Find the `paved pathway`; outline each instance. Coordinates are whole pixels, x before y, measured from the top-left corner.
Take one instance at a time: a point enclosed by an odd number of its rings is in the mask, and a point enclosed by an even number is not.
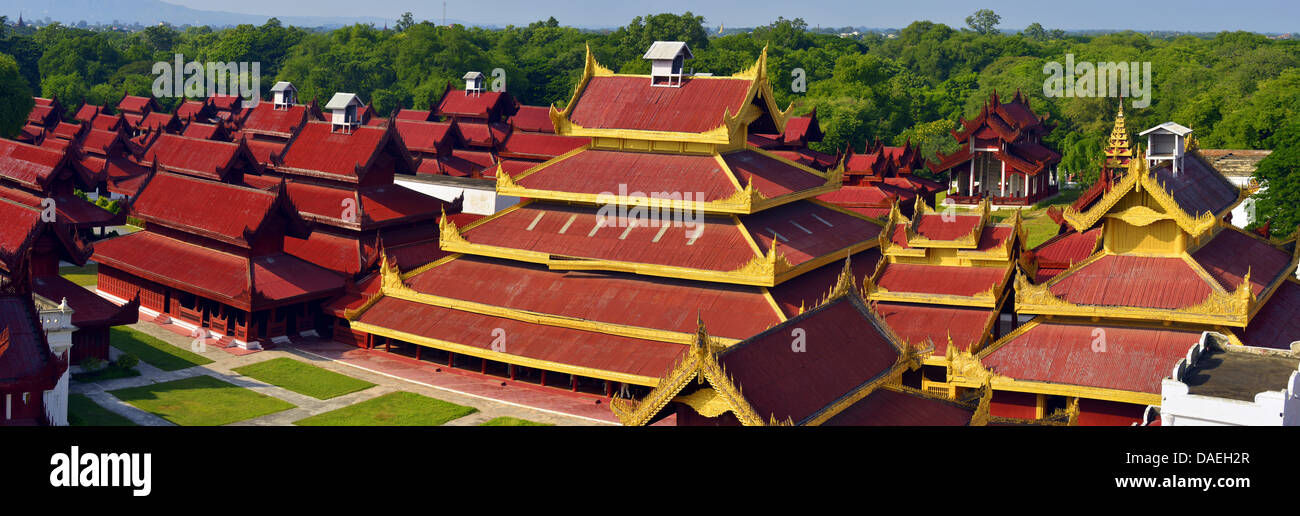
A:
[[[474,425],[498,417],[510,417],[559,425],[613,424],[615,421],[602,397],[574,395],[553,388],[541,393],[533,386],[502,388],[497,381],[497,399],[478,392],[493,381],[483,378],[471,379],[465,375],[434,372],[436,364],[401,364],[406,367],[395,367],[396,360],[353,348],[357,353],[349,353],[345,345],[330,342],[310,341],[299,345],[288,345],[239,357],[211,345],[201,354],[215,362],[176,371],[162,371],[142,361],[138,368],[142,376],[89,383],[71,382],[70,391],[87,395],[100,405],[141,425],[172,425],[168,421],[119,400],[107,391],[169,381],[204,374],[292,403],[296,408],[239,422],[234,425],[289,425],[298,420],[396,391],[407,391],[478,409],[477,413],[449,422],[450,426]],[[289,357],[376,384],[376,387],[326,400],[318,400],[235,373],[232,369],[279,357]],[[140,322],[130,327],[185,349],[190,349],[190,338],[178,334],[175,329],[149,322]],[[535,408],[519,401],[538,400]],[[110,347],[112,359],[122,352]],[[562,401],[546,402],[547,397]]]

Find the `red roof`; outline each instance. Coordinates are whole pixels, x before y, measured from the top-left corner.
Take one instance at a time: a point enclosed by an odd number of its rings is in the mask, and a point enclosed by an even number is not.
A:
[[[250,247],[252,237],[270,217],[277,206],[278,195],[270,192],[166,173],[156,173],[132,205],[132,214],[150,223],[170,227],[245,247]]]
[[[778,242],[778,249],[791,265],[798,265],[815,258],[834,253],[843,258],[842,250],[851,246],[876,239],[883,228],[878,224],[810,201],[798,201],[741,217],[741,222],[764,253],[770,249],[774,240]]]
[[[996,374],[1019,380],[1043,382],[1155,394],[1161,393],[1161,380],[1169,375],[1173,367],[1200,340],[1201,331],[1100,326],[1095,323],[1044,322],[980,355],[984,366]]]
[[[296,172],[311,175],[322,174],[345,181],[359,181],[368,169],[386,149],[397,154],[397,172],[415,172],[415,165],[395,129],[384,127],[360,126],[347,133],[333,131],[331,123],[311,121],[304,125],[297,136],[284,152],[282,163],[277,165],[276,169],[283,172]]]
[[[121,222],[116,215],[92,203],[76,196],[71,192],[57,192],[50,196],[55,202],[56,220],[81,228],[96,227],[111,225]],[[0,198],[8,199],[40,210],[44,207],[41,203],[48,197],[35,195],[23,190],[0,186]]]
[[[498,123],[489,124],[484,123],[463,122],[457,121],[458,130],[468,144],[473,146],[488,147],[494,147],[506,139],[509,133],[509,126]]]
[[[65,157],[64,150],[54,150],[9,140],[0,139],[0,182],[7,180],[31,189],[43,191],[47,188],[50,182],[62,168]]]
[[[125,95],[117,106],[117,111],[124,113],[128,113],[143,114],[158,107],[155,100],[151,97],[136,96],[130,95]]]
[[[0,266],[10,272],[14,272],[20,261],[30,245],[42,229],[40,222],[40,211],[23,203],[11,202],[0,199],[0,217],[5,223],[0,225]],[[12,190],[5,188],[0,188],[0,194]]]
[[[636,223],[633,218],[612,216],[608,221],[597,207],[554,204],[537,202],[499,215],[464,232],[463,237],[471,243],[546,253],[559,256],[643,263],[727,272],[741,268],[757,256],[742,234],[742,229],[728,217],[705,216],[700,223],[703,231],[692,232],[684,225],[627,227]],[[603,222],[610,225],[598,227]]]
[[[515,132],[511,134],[498,151],[499,155],[516,158],[547,160],[584,146],[590,142],[590,138],[563,136],[551,134]]]
[[[399,118],[396,122],[396,128],[409,150],[435,154],[439,152],[439,148],[448,136],[457,139],[459,134],[454,128],[456,124],[452,122],[432,122],[404,120]]]
[[[253,139],[244,139],[246,145],[253,154],[259,163],[265,166],[273,165],[273,154],[278,160],[286,145],[285,143],[276,142]]]
[[[986,328],[991,328],[990,323],[998,314],[997,310],[949,306],[880,302],[875,305],[877,311],[896,334],[905,341],[914,346],[920,346],[928,340],[934,345],[933,356],[943,356],[947,351],[947,345],[949,338],[960,350],[969,350],[972,345],[982,342],[985,337]]]
[[[88,289],[57,275],[49,275],[32,278],[32,288],[35,293],[56,303],[66,298],[69,306],[74,310],[71,321],[73,325],[81,329],[137,323],[138,312],[135,307],[123,308],[97,295]]]
[[[251,259],[224,253],[200,246],[183,242],[147,231],[141,231],[124,236],[96,242],[95,262],[157,282],[246,310],[257,310],[307,299],[315,299],[333,295],[343,286],[343,278],[327,270],[286,254],[277,254]],[[253,295],[249,294],[249,285],[253,285]]]
[[[1040,267],[1058,267],[1065,268],[1075,263],[1081,262],[1091,256],[1098,248],[1103,229],[1099,227],[1082,233],[1071,231],[1065,234],[1055,236],[1040,245],[1033,250]]]
[[[550,117],[550,108],[546,106],[536,106],[522,105],[518,107],[516,114],[509,118],[509,122],[515,131],[521,131],[547,133],[554,133],[554,128],[553,123]]]
[[[49,123],[57,115],[54,111],[52,106],[35,105],[29,113],[27,117],[27,121],[34,124],[45,125]]]
[[[478,118],[489,118],[494,111],[499,111],[510,109],[514,101],[504,92],[497,92],[491,91],[474,94],[469,94],[462,90],[456,90],[448,88],[434,110],[439,116],[462,116]]]
[[[124,118],[121,114],[115,115],[111,115],[101,114],[100,116],[96,116],[91,123],[93,128],[103,130],[113,131],[116,130],[124,124]]]
[[[892,293],[916,293],[961,296],[972,296],[985,292],[1000,285],[1006,277],[1007,271],[1005,267],[950,266],[900,263],[888,263],[884,267],[875,283]]]
[[[1291,279],[1281,283],[1267,302],[1251,320],[1245,329],[1232,329],[1246,346],[1290,350],[1292,342],[1300,341],[1300,285]]]
[[[78,110],[74,116],[75,119],[82,122],[91,122],[99,114],[104,110],[101,106],[84,104]]]
[[[125,140],[120,133],[113,131],[95,129],[91,129],[86,133],[81,142],[80,147],[83,151],[101,155],[106,155],[112,150],[114,146],[120,142],[124,143]]]
[[[7,392],[38,392],[53,388],[63,373],[65,364],[51,353],[39,323],[32,299],[28,296],[7,295],[0,298],[0,388]]]
[[[696,133],[705,132],[722,126],[724,112],[734,116],[744,107],[752,81],[743,79],[707,78],[686,79],[680,87],[657,87],[652,85],[649,78],[641,76],[600,76],[591,78],[576,101],[569,118],[574,123],[585,128],[602,129],[621,129]]]
[[[769,199],[826,185],[826,179],[810,172],[751,150],[722,154],[722,157],[741,185],[745,185],[752,181],[755,189]]]
[[[1192,257],[1227,291],[1236,291],[1248,270],[1251,276],[1251,289],[1254,296],[1261,297],[1265,289],[1289,267],[1292,258],[1291,254],[1274,246],[1263,240],[1232,228],[1224,228],[1212,240],[1193,253]]]
[[[399,109],[395,115],[395,120],[406,121],[430,121],[433,116],[432,111],[428,110]]]
[[[179,118],[186,119],[191,119],[198,116],[203,110],[207,106],[206,102],[191,100],[185,100],[175,109],[175,113]]]
[[[695,333],[697,314],[707,320],[710,333],[719,337],[739,339],[747,338],[781,321],[760,288],[669,279],[651,279],[623,273],[567,272],[549,270],[544,266],[466,255],[430,269],[408,279],[409,286],[419,292],[524,311],[549,314],[615,324],[687,333]]]
[[[825,422],[823,426],[967,426],[974,415],[973,410],[950,401],[926,397],[919,394],[907,393],[885,388],[879,388]]]
[[[190,122],[182,134],[182,135],[189,138],[208,140],[220,140],[222,135],[221,130],[222,126],[218,125],[198,122]]]
[[[290,180],[287,185],[290,198],[301,213],[321,222],[342,227],[352,227],[355,223],[364,229],[401,221],[433,220],[438,217],[446,203],[397,184],[366,187],[359,190],[317,185]],[[351,199],[349,205],[354,211],[355,219],[349,222],[344,220],[345,201]]]
[[[232,111],[238,107],[242,102],[242,98],[238,96],[226,95],[217,95],[213,94],[207,98],[207,101],[211,103],[216,109],[224,111]]]
[[[162,134],[148,149],[142,158],[143,163],[157,163],[160,169],[219,181],[228,180],[231,173],[243,173],[245,168],[255,168],[256,159],[247,147],[239,143],[225,142],[192,138],[171,134]],[[241,164],[240,158],[246,160]]]
[[[879,327],[864,304],[855,296],[846,296],[784,322],[776,327],[719,352],[717,359],[754,410],[764,419],[773,416],[782,421],[789,419],[798,423],[820,412],[837,400],[884,375],[895,365],[901,352]],[[791,327],[804,330],[806,348],[801,352],[792,352]]]
[[[301,105],[291,106],[287,109],[277,109],[271,102],[259,102],[257,106],[250,111],[242,126],[243,131],[252,134],[263,134],[286,138],[290,137],[309,119],[307,106]]]
[[[684,345],[536,324],[510,319],[477,314],[385,297],[357,318],[360,322],[409,334],[430,337],[447,342],[474,347],[486,351],[493,349],[494,332],[484,330],[500,328],[510,337],[505,348],[505,354],[537,360],[597,370],[656,378],[662,377],[687,349]]]
[[[843,269],[843,261],[834,261],[800,275],[794,280],[786,281],[774,287],[769,288],[771,295],[785,314],[791,317],[798,314],[800,309],[810,309],[818,305],[836,284]],[[852,254],[851,267],[855,280],[868,276],[874,271],[881,256],[878,246]]]
[[[1062,300],[1081,305],[1124,306],[1169,309],[1188,307],[1204,301],[1211,294],[1211,286],[1181,258],[1120,255],[1106,255],[1067,275],[1059,276],[1050,284],[1050,291]]]
[[[954,214],[950,215],[929,213],[921,215],[915,226],[915,233],[927,239],[935,241],[949,241],[958,239],[969,234],[984,221],[980,215],[972,215]]]
[[[704,195],[692,197],[696,201],[713,201],[727,198],[738,192],[735,184],[726,177],[714,157],[705,155],[686,155],[587,150],[561,160],[516,181],[520,186],[533,189],[591,194],[596,195],[607,192],[617,194],[621,187],[628,192],[696,192]]]

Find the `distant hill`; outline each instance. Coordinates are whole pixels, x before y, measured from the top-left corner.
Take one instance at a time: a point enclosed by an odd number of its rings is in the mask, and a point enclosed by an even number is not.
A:
[[[40,20],[46,17],[69,26],[82,20],[91,24],[107,24],[117,20],[122,24],[139,23],[147,26],[163,22],[175,25],[207,25],[215,27],[243,24],[262,25],[270,16],[194,9],[157,0],[7,0],[0,3],[1,15],[8,16],[11,21],[16,20],[20,12],[25,20]],[[344,17],[336,16],[299,16],[285,14],[276,16],[283,24],[308,27],[349,25],[356,23],[372,23],[377,26],[394,25],[397,19],[369,16]],[[464,23],[457,20],[448,20],[449,23]]]

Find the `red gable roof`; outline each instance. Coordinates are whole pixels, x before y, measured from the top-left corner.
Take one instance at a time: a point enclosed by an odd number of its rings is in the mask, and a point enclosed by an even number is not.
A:
[[[565,136],[541,133],[512,132],[498,150],[498,154],[504,157],[527,159],[547,160],[584,146],[590,142],[590,138]]]
[[[744,106],[752,80],[713,78],[699,78],[685,79],[681,87],[657,87],[652,85],[649,78],[637,76],[597,76],[590,79],[577,100],[569,118],[574,123],[585,128],[608,129],[620,129],[700,133],[722,126],[724,112],[736,115]]]
[[[449,83],[434,111],[440,116],[447,117],[467,117],[494,121],[506,116],[512,115],[515,103],[508,93],[491,91],[471,94],[461,90],[453,90]]]
[[[395,120],[408,121],[431,121],[433,117],[433,112],[429,110],[400,109],[400,107],[395,116]]]
[[[242,98],[238,96],[228,95],[219,95],[213,94],[205,100],[218,110],[230,112],[240,109],[242,106]]]
[[[132,205],[132,214],[151,224],[157,224],[244,247],[249,247],[252,238],[272,216],[280,204],[280,194],[184,176],[161,172],[154,175]]]
[[[895,366],[902,351],[888,336],[885,330],[857,295],[847,295],[788,320],[773,328],[718,352],[717,359],[748,402],[762,418],[774,417],[779,421],[791,420],[797,424],[819,413],[843,397],[881,378]],[[807,345],[803,352],[791,353],[791,328],[804,329]]]
[[[141,160],[145,164],[157,163],[160,169],[219,181],[233,179],[232,174],[242,175],[245,167],[256,171],[260,168],[254,155],[242,142],[234,143],[199,139],[164,133],[148,148]]]
[[[1181,258],[1121,255],[1105,255],[1066,275],[1053,279],[1050,288],[1052,294],[1068,302],[1082,305],[1129,306],[1162,309],[1174,309],[1188,307],[1204,301],[1211,294],[1211,286]]]
[[[963,406],[955,402],[931,397],[918,393],[897,391],[889,388],[881,388],[875,390],[865,398],[853,404],[825,422],[822,426],[960,426],[969,425],[974,414],[974,409]]]
[[[1292,342],[1300,341],[1300,284],[1291,278],[1281,282],[1267,302],[1244,329],[1233,328],[1234,332],[1247,346],[1290,350]]]
[[[546,106],[538,106],[520,105],[516,113],[509,119],[509,123],[515,131],[521,131],[547,133],[554,133],[554,126],[550,116],[550,109]]]
[[[459,132],[455,121],[449,122],[434,122],[405,120],[400,118],[395,121],[396,128],[409,150],[437,154],[443,146],[447,138],[452,138],[454,143],[460,140]]]
[[[75,119],[82,122],[91,122],[98,115],[103,112],[104,107],[100,106],[87,104],[83,104],[78,110],[74,116]]]
[[[0,185],[6,180],[37,191],[45,191],[58,172],[64,168],[67,154],[62,150],[54,150],[9,140],[0,140]]]
[[[127,95],[122,98],[117,105],[117,111],[124,113],[131,113],[141,115],[158,109],[158,103],[151,97]]]
[[[969,350],[974,345],[982,342],[986,336],[986,329],[990,328],[998,314],[998,310],[951,306],[880,302],[876,306],[876,310],[899,337],[912,346],[924,347],[926,342],[933,344],[933,356],[942,356],[946,354],[949,338],[958,349]]]
[[[359,126],[348,133],[334,131],[330,122],[313,122],[306,124],[284,152],[281,162],[276,165],[276,169],[283,172],[315,176],[324,175],[331,178],[352,182],[359,181],[383,152],[395,153],[396,172],[414,173],[417,165],[410,155],[395,128],[390,127]]]
[[[242,126],[243,130],[250,134],[262,134],[286,138],[290,137],[310,119],[316,117],[309,117],[309,106],[303,105],[294,105],[286,109],[277,109],[271,102],[260,102],[256,107],[252,108]]]
[[[1155,394],[1161,393],[1161,379],[1167,377],[1174,366],[1200,338],[1200,331],[1119,327],[1100,327],[1095,323],[1044,322],[1005,342],[980,354],[982,363],[993,373],[1019,380],[1091,387]],[[1105,352],[1098,352],[1096,346],[1098,329],[1104,331]]]

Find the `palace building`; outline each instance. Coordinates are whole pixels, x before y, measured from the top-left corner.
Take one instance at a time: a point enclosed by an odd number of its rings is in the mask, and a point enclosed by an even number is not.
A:
[[[196,332],[207,331],[225,345],[256,348],[262,343],[316,330],[320,325],[321,305],[344,290],[343,276],[284,252],[286,236],[306,237],[310,228],[290,201],[283,183],[267,191],[168,172],[156,172],[133,203],[132,214],[144,221],[146,230],[98,242],[93,258],[99,263],[97,292],[118,304],[139,297],[141,313],[161,322],[171,322]]]
[[[639,400],[615,398],[610,407],[624,425],[641,426],[675,413],[678,426],[768,425],[831,426],[952,426],[988,424],[989,397],[965,404],[903,386],[903,374],[920,367],[920,356],[890,329],[854,285],[853,271],[846,261],[837,283],[816,307],[741,342],[724,346],[709,336],[702,320],[688,351],[663,376],[656,387]]]
[[[955,355],[948,380],[958,387],[992,386],[992,415],[1042,419],[1060,411],[1075,411],[1080,424],[1141,424],[1152,421],[1147,407],[1160,407],[1162,380],[1208,330],[1224,334],[1232,347],[1290,349],[1300,335],[1295,326],[1300,286],[1293,276],[1298,258],[1293,243],[1284,248],[1225,222],[1226,215],[1250,192],[1238,189],[1197,156],[1192,139],[1182,148],[1167,151],[1178,160],[1155,161],[1156,167],[1148,168],[1149,158],[1139,148],[1116,183],[1083,210],[1069,206],[1060,215],[1069,227],[1056,242],[1039,247],[1040,265],[1049,248],[1084,258],[1066,265],[1056,258],[1054,270],[1043,275],[1031,262],[1015,279],[1015,312],[1031,320],[984,349]]]
[[[976,204],[985,198],[995,205],[1027,206],[1056,194],[1058,187],[1054,169],[1061,159],[1060,154],[1043,144],[1042,139],[1056,127],[1046,116],[1040,117],[1031,110],[1028,98],[1017,91],[1012,100],[1003,104],[994,92],[975,118],[958,122],[960,127],[951,133],[961,148],[950,154],[939,154],[937,163],[930,165],[931,172],[947,173],[955,184],[957,192],[947,197],[959,204]]]
[[[880,223],[814,199],[839,187],[842,169],[820,171],[752,146],[748,133],[783,134],[789,113],[775,107],[766,74],[766,53],[747,71],[728,77],[675,75],[670,78],[616,74],[596,63],[589,51],[582,78],[565,110],[551,108],[550,117],[558,136],[590,138],[588,143],[518,173],[496,169],[496,194],[527,198],[526,202],[462,226],[449,216],[441,220],[441,248],[451,255],[418,267],[403,270],[385,256],[381,274],[365,283],[362,291],[329,306],[338,316],[335,338],[423,360],[529,382],[609,395],[635,396],[660,384],[663,374],[688,353],[696,337],[696,317],[709,321],[716,341],[728,346],[775,326],[815,302],[834,284],[839,261],[852,254],[863,271],[876,262]]]

